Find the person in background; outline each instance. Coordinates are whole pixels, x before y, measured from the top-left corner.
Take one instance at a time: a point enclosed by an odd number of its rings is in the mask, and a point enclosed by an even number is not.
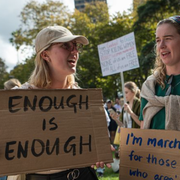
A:
[[[87,45],[89,43],[87,38],[81,35],[73,35],[67,28],[60,26],[49,26],[40,31],[37,35],[35,41],[36,58],[35,59],[35,68],[30,77],[28,82],[27,82],[20,87],[20,89],[78,89],[80,88],[75,81],[76,66],[79,58],[79,53],[82,51],[83,45]],[[26,174],[26,179],[29,180],[71,180],[70,178],[72,174],[76,177],[74,180],[98,180],[94,168],[90,167],[83,167],[85,168],[80,168],[64,170],[60,169],[46,171],[34,173]],[[99,167],[104,168],[104,162],[97,162],[96,165],[97,169]],[[105,166],[110,167],[110,163]]]
[[[119,126],[117,128],[114,141],[114,144],[119,145],[120,139],[120,127],[131,128],[140,128],[141,122],[139,121],[140,109],[140,101],[139,97],[140,91],[136,84],[134,82],[130,81],[124,84],[124,89],[126,100],[127,101],[124,105],[122,109],[122,113],[120,115],[116,114],[112,116],[111,116],[115,121],[119,120],[121,123],[122,124],[118,123]]]
[[[121,97],[120,102],[120,106],[123,107],[124,105],[124,99],[125,98]]]
[[[180,51],[179,47],[180,43],[180,15],[176,15],[178,16],[173,16],[162,20],[157,24],[155,36],[156,36],[156,57],[155,68],[153,74],[147,78],[147,79],[143,84],[141,91],[141,108],[139,120],[141,121],[141,128],[148,129],[161,129],[180,130],[180,123],[179,119],[180,115],[180,80]]]
[[[118,112],[120,114],[122,110],[122,108],[120,104],[120,99],[121,98],[117,97],[116,96],[115,103],[114,107],[116,108],[116,112]]]
[[[117,113],[111,116],[116,122],[119,121],[115,136],[114,143],[117,147],[115,153],[116,157],[111,165],[113,170],[114,171],[118,172],[118,170],[116,170],[120,167],[116,164],[119,163],[120,163],[119,152],[120,137],[120,129],[121,127],[130,128],[140,128],[140,126],[141,122],[139,121],[140,107],[140,101],[139,97],[140,91],[136,84],[134,82],[130,81],[124,84],[124,88],[125,96],[127,102],[124,103],[124,106],[120,115],[120,117]],[[120,123],[121,121],[121,125]]]
[[[7,90],[14,88],[15,86],[20,87],[21,86],[21,82],[17,79],[15,78],[11,78],[13,79],[10,79],[4,83],[4,89]]]
[[[110,141],[112,145],[113,145],[115,134],[117,127],[117,122],[116,124],[115,120],[112,119],[110,115],[110,110],[114,111],[115,113],[116,111],[117,110],[113,107],[112,102],[112,101],[108,99],[106,102],[106,107],[107,105],[106,109],[110,118],[110,123],[108,128],[110,133]]]
[[[124,84],[124,90],[127,103],[126,101],[124,104],[124,108],[123,106],[122,112],[120,116],[120,121],[123,122],[124,126],[127,128],[140,128],[141,122],[139,121],[140,109],[140,98],[139,100],[140,91],[136,84],[134,82],[130,81]],[[125,113],[126,112],[128,113]]]

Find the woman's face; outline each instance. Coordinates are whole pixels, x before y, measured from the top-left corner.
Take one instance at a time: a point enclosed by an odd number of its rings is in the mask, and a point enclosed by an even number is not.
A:
[[[51,73],[65,77],[72,74],[76,72],[76,67],[79,56],[79,54],[74,41],[72,42],[73,41],[65,43],[60,43],[52,44],[50,48],[47,50],[46,50],[48,58],[48,63]],[[68,46],[69,48],[69,49],[67,48]]]
[[[107,108],[110,109],[112,107],[112,103],[110,102],[107,103]]]
[[[162,24],[157,27],[156,34],[157,52],[159,54],[160,58],[165,65],[166,65],[167,71],[168,73],[168,69],[173,68],[171,67],[176,67],[180,65],[180,36],[177,31],[175,27],[173,25],[169,24],[165,23],[167,24]]]
[[[128,102],[132,100],[134,98],[135,94],[134,92],[133,92],[129,89],[125,87],[124,89],[125,93],[126,101]]]

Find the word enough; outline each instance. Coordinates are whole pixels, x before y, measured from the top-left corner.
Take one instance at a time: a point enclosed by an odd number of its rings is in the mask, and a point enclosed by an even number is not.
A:
[[[70,108],[73,108],[75,114],[77,111],[77,106],[79,106],[79,109],[82,109],[82,103],[83,105],[84,103],[86,111],[88,108],[88,98],[87,94],[84,98],[86,100],[83,100],[83,96],[81,95],[78,97],[75,95],[71,95],[65,99],[64,96],[60,97],[61,98],[54,96],[53,98],[48,96],[42,96],[39,100],[36,95],[35,95],[33,99],[29,99],[29,97],[27,96],[15,96],[9,97],[8,108],[9,108],[9,112],[14,113],[18,112],[18,111],[22,110],[22,106],[23,107],[23,111],[28,111],[29,108],[34,111],[35,111],[37,107],[43,112],[47,112],[51,110],[53,106],[55,110],[57,110],[61,108],[64,109],[65,107],[66,106]],[[78,98],[78,101],[77,103],[74,98]]]

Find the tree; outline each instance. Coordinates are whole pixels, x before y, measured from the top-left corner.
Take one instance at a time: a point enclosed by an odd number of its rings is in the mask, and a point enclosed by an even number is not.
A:
[[[144,0],[142,4],[137,7],[137,13],[125,12],[123,14],[117,13],[110,17],[108,10],[107,4],[100,2],[95,2],[92,4],[86,4],[85,10],[82,13],[76,10],[71,14],[69,14],[67,9],[61,2],[47,0],[46,2],[41,4],[34,1],[32,1],[24,7],[21,13],[21,23],[20,28],[12,33],[11,41],[15,46],[17,50],[23,45],[29,45],[33,47],[33,43],[36,35],[40,30],[49,25],[61,25],[66,27],[71,30],[75,34],[81,34],[85,36],[89,39],[90,44],[84,47],[84,50],[79,59],[77,69],[77,75],[79,78],[78,82],[81,87],[86,88],[102,88],[105,97],[113,97],[117,95],[117,91],[122,91],[121,87],[120,74],[117,74],[105,77],[102,76],[98,53],[98,45],[115,39],[134,31],[135,35],[136,43],[140,66],[141,67],[130,71],[124,72],[124,77],[125,81],[134,81],[141,89],[141,85],[150,73],[153,67],[155,58],[154,53],[154,36],[156,25],[158,21],[171,15],[178,14],[179,10],[179,0],[148,0]],[[25,60],[24,63],[18,65],[10,74],[16,76],[23,82],[27,80],[34,66],[34,53],[30,58]]]
[[[136,37],[137,48],[139,52],[139,56],[140,64],[141,68],[140,69],[141,78],[140,83],[144,82],[148,75],[152,73],[151,71],[154,66],[155,58],[154,45],[155,47],[155,31],[157,23],[161,20],[169,17],[179,13],[179,0],[149,0],[144,4],[140,5],[137,9],[137,14],[136,21],[133,26]]]
[[[27,3],[23,9],[20,14],[21,23],[19,29],[13,32],[10,41],[16,48],[17,52],[23,45],[27,46],[34,47],[34,41],[37,34],[40,30],[48,26],[55,25],[61,25],[67,27],[69,23],[70,14],[66,6],[63,5],[63,3],[57,1],[47,0],[43,3],[42,4],[35,1],[31,1]],[[10,76],[13,76],[19,79],[22,83],[27,81],[31,73],[34,68],[34,65],[35,51],[30,58],[24,60],[24,62],[19,64],[10,72]]]
[[[68,26],[69,22],[69,15],[67,7],[63,5],[63,3],[57,1],[47,0],[45,0],[47,1],[41,4],[35,1],[31,1],[25,5],[25,6],[21,12],[20,17],[21,22],[20,27],[19,29],[13,32],[12,33],[12,38],[10,38],[10,42],[15,46],[17,50],[23,45],[28,45],[33,46],[33,41],[35,38],[38,32],[45,27],[53,25],[57,25]]]
[[[27,59],[26,58],[25,63],[21,63],[14,67],[13,71],[12,69],[11,72],[9,74],[9,75],[18,79],[21,83],[25,83],[29,78],[34,68],[34,62],[35,56],[32,56],[31,59]]]
[[[1,57],[0,59],[0,89],[4,89],[4,85],[3,85],[6,80],[8,80],[9,76],[6,69],[7,69],[7,66],[6,66],[4,61]]]
[[[115,91],[119,91],[119,86],[120,79],[119,74],[106,77],[102,77],[101,69],[99,61],[97,46],[102,43],[109,41],[131,32],[132,28],[132,22],[131,17],[125,14],[123,15],[117,14],[111,21],[109,16],[107,4],[100,2],[96,2],[92,4],[87,4],[85,10],[82,12],[76,11],[71,15],[67,14],[66,11],[61,3],[59,4],[48,0],[46,4],[39,4],[35,2],[31,2],[26,5],[21,13],[21,21],[22,23],[20,27],[16,32],[11,40],[18,50],[23,44],[32,46],[34,40],[37,33],[43,28],[48,25],[54,25],[59,24],[64,26],[71,30],[75,34],[83,34],[89,39],[90,43],[89,45],[84,47],[84,51],[81,55],[79,60],[77,70],[79,79],[79,83],[81,87],[96,88],[102,88],[106,96],[111,96],[118,93]],[[31,74],[27,71],[29,64],[26,62],[32,61],[32,57],[30,60],[26,60],[23,64],[19,64],[11,73],[12,75],[16,75],[22,82],[28,79],[27,75]],[[21,78],[19,72],[24,75]],[[58,8],[55,6],[59,6]]]
[[[120,74],[117,74],[105,77],[102,77],[102,74],[99,59],[97,46],[108,41],[115,39],[132,32],[132,28],[133,22],[131,16],[125,13],[122,16],[119,12],[110,19],[108,12],[108,8],[106,4],[101,2],[97,2],[96,4],[85,5],[87,6],[83,12],[75,11],[73,16],[74,20],[72,21],[71,28],[76,30],[76,33],[79,32],[89,38],[90,44],[84,48],[84,51],[79,60],[77,70],[79,79],[79,84],[81,87],[98,88],[103,88],[103,93],[105,97],[113,98],[117,95],[117,91],[122,91],[121,88]]]

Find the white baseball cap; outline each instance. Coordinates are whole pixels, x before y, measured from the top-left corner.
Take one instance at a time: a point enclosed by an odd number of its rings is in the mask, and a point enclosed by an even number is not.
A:
[[[40,31],[37,35],[35,41],[35,47],[36,53],[42,52],[42,51],[46,49],[53,43],[64,42],[68,42],[73,40],[77,40],[75,41],[84,45],[90,44],[89,43],[88,39],[84,36],[80,35],[74,35],[66,28],[62,26],[48,26]]]

